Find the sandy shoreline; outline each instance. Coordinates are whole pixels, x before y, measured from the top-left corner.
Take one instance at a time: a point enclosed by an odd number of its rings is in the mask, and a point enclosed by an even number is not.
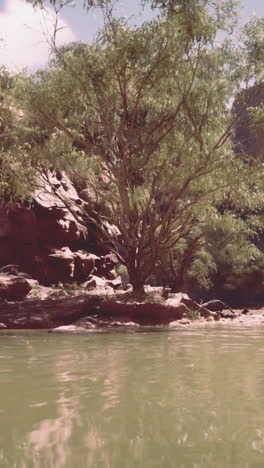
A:
[[[264,307],[257,309],[248,309],[251,311],[246,315],[242,314],[242,309],[235,309],[234,312],[238,315],[234,318],[221,318],[217,321],[210,319],[201,318],[198,320],[191,321],[189,320],[183,320],[172,322],[169,325],[170,328],[185,327],[183,328],[192,327],[198,328],[205,327],[222,327],[220,326],[237,327],[249,328],[256,327],[264,327]],[[228,312],[228,310],[222,312]]]

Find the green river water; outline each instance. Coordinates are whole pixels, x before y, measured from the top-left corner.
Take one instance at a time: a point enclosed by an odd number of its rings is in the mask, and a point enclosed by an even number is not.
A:
[[[75,335],[59,335],[42,332],[24,332],[0,333],[0,468],[188,468],[264,467],[264,329],[213,328],[205,329],[162,330],[158,332],[94,333]]]

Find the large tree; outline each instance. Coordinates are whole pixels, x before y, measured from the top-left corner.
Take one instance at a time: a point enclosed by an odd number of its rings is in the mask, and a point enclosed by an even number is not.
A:
[[[234,48],[228,39],[218,43],[217,38],[220,29],[226,31],[231,27],[230,18],[234,10],[234,2],[213,2],[206,0],[151,2],[161,8],[160,16],[136,28],[130,28],[123,19],[115,19],[108,8],[105,14],[106,25],[93,45],[56,49],[55,35],[53,45],[55,56],[48,69],[20,82],[20,95],[26,121],[30,123],[35,138],[30,155],[35,165],[44,164],[44,160],[73,172],[79,167],[95,197],[106,202],[106,219],[118,227],[118,232],[112,240],[113,249],[126,266],[134,289],[141,290],[158,260],[186,239],[194,237],[198,227],[208,221],[212,204],[218,203],[228,190],[231,197],[239,193],[239,182],[255,169],[234,157],[230,138],[236,119],[228,110],[230,99],[235,95],[244,76],[245,63],[241,66],[242,49]]]

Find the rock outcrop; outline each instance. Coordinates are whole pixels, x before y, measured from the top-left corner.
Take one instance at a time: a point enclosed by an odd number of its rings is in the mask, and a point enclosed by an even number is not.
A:
[[[29,274],[43,284],[69,283],[74,282],[81,283],[87,281],[91,274],[111,280],[116,280],[116,275],[113,269],[117,262],[115,258],[109,251],[107,244],[100,244],[96,238],[98,220],[93,223],[93,217],[89,217],[87,203],[81,199],[68,177],[63,173],[49,171],[38,178],[32,204],[18,208],[11,212],[1,208],[0,213],[0,268],[9,264],[18,265],[20,269]],[[108,225],[106,229],[111,229]]]
[[[4,274],[2,273],[0,276],[0,301],[20,301],[24,299],[30,291],[31,289],[30,283],[26,279],[22,277]]]

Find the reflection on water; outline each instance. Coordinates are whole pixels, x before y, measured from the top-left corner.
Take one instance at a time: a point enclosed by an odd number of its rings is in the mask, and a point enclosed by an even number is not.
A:
[[[264,363],[263,328],[246,330],[223,329],[163,331],[159,333],[124,333],[73,335],[23,334],[1,335],[0,362],[1,395],[0,404],[0,468],[135,468],[185,468],[262,467],[264,458]]]

